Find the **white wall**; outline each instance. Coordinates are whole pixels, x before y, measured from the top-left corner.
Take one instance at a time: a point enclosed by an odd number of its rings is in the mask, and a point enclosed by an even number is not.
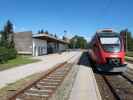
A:
[[[66,45],[61,43],[59,43],[59,51],[63,51],[66,50]]]
[[[37,56],[47,54],[47,41],[45,40],[37,39],[33,38],[33,56]]]
[[[57,46],[57,44],[54,43],[54,42],[50,42],[48,43],[47,40],[36,39],[36,38],[33,38],[33,42],[32,43],[33,43],[33,53],[32,54],[33,54],[33,56],[39,56],[39,55],[44,55],[47,54],[48,52],[47,50],[49,50],[47,49],[48,48],[48,46],[51,46],[52,47],[52,53],[54,53],[54,52],[63,51],[67,49],[67,44],[59,43],[58,46]],[[57,48],[57,47],[59,47]]]

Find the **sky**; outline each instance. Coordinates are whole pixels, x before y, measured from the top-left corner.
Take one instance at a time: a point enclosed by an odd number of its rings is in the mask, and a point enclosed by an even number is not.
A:
[[[5,24],[8,19],[12,22],[14,26],[14,30],[18,32],[19,31],[26,31],[30,30],[34,32],[32,33],[38,33],[36,32],[40,29],[48,30],[51,33],[55,34],[55,32],[58,36],[62,36],[65,35],[69,37],[76,35],[84,36],[88,41],[93,36],[97,29],[108,28],[112,28],[118,31],[127,28],[132,32],[133,32],[133,0],[0,0],[0,29],[2,29],[4,24]],[[68,31],[66,32],[68,33],[64,34],[64,30]]]

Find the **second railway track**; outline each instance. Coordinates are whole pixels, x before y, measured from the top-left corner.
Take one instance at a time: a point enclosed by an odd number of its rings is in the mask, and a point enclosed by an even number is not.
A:
[[[103,100],[133,100],[132,96],[133,98],[133,69],[131,68],[133,66],[129,65],[132,66],[130,67],[127,67],[127,70],[125,72],[121,73],[108,73],[96,72],[95,75],[96,79],[98,83],[98,84],[102,97]],[[130,63],[132,62],[127,62]]]
[[[122,74],[118,75],[102,75],[103,78],[105,82],[108,86],[110,90],[114,96],[116,100],[132,100],[133,98],[132,99],[133,93],[133,85],[132,80],[129,79],[129,78]]]
[[[62,63],[59,65],[55,67],[49,71],[42,77],[31,84],[23,89],[14,94],[13,96],[9,97],[9,99],[7,100],[49,100],[49,99],[52,95],[62,83],[65,78],[68,74],[69,72],[72,68],[72,67],[75,63],[76,62],[70,63],[69,64],[67,60],[66,62]]]

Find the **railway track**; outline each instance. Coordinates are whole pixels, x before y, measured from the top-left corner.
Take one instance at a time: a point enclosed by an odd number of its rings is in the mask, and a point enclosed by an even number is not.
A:
[[[62,83],[65,78],[68,74],[72,68],[72,66],[76,63],[68,63],[68,61],[73,58],[72,56],[69,60],[57,66],[50,70],[42,77],[31,84],[23,89],[19,91],[10,97],[9,98],[8,100],[49,100],[52,95]]]
[[[113,95],[116,100],[133,100],[132,95],[133,97],[133,81],[126,76],[122,74],[118,74],[120,75],[102,75],[102,77],[105,82],[109,88]]]

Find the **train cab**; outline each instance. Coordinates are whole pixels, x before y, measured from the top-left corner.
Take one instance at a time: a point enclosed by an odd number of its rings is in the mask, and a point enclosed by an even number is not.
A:
[[[117,72],[121,71],[120,72],[125,70],[126,69],[125,58],[125,52],[123,38],[121,38],[120,34],[117,32],[115,32],[111,29],[102,29],[104,30],[97,31],[93,38],[92,39],[90,43],[91,45],[89,50],[89,54],[91,58],[91,63],[92,61],[94,65],[95,63],[95,67],[98,67],[96,68],[102,71],[110,71]]]

